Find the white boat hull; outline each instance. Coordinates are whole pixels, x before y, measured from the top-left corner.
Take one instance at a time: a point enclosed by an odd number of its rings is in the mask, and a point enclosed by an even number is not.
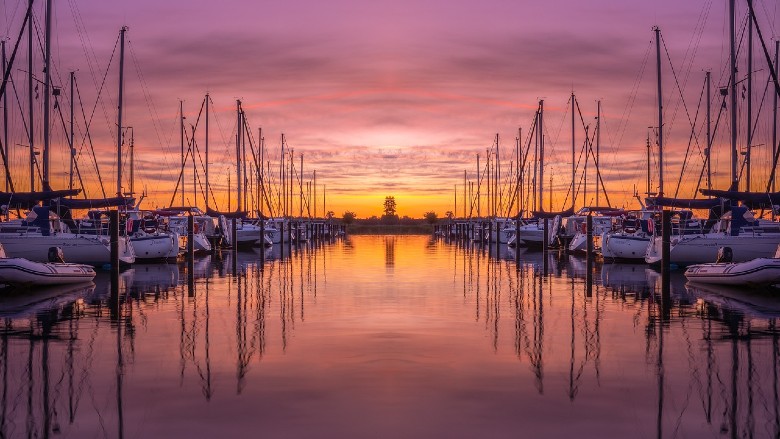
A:
[[[643,261],[652,237],[645,234],[609,233],[605,233],[602,238],[602,245],[601,249],[602,255],[605,259],[630,260]]]
[[[780,283],[780,259],[774,258],[758,258],[747,262],[699,264],[688,267],[685,273],[686,278],[692,282],[725,285],[749,285],[764,286]]]
[[[732,249],[733,257],[733,262],[746,262],[758,258],[769,258],[774,256],[780,242],[780,234],[746,235],[732,236],[718,233],[704,235],[700,234],[694,235],[685,235],[681,237],[673,237],[670,246],[670,263],[682,266],[714,262],[717,258],[718,250],[723,247],[728,247]],[[661,237],[655,236],[648,248],[644,259],[648,263],[660,263],[662,246]]]
[[[11,285],[24,285],[28,286],[45,285],[56,285],[82,283],[91,281],[97,275],[91,266],[81,264],[61,263],[45,263],[35,262],[22,258],[2,258],[0,262],[0,283]]]
[[[54,234],[46,236],[37,234],[27,233],[18,234],[14,233],[2,233],[0,237],[0,242],[9,258],[22,258],[37,262],[48,262],[48,252],[51,247],[58,247],[62,249],[64,258],[66,262],[100,266],[111,263],[110,254],[110,242],[108,236],[96,235],[88,235],[64,233]],[[133,248],[124,237],[119,237],[119,263],[130,264],[135,262],[135,254]]]
[[[157,260],[169,258],[173,253],[174,257],[178,252],[178,239],[168,234],[142,234],[144,235],[130,237],[130,241],[138,262],[145,260]]]

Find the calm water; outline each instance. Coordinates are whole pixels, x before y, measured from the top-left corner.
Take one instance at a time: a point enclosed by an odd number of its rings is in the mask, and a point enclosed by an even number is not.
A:
[[[357,237],[302,251],[282,261],[273,253],[262,267],[255,252],[199,259],[192,265],[140,265],[121,274],[119,306],[111,306],[109,278],[101,274],[89,288],[53,290],[3,299],[0,308],[4,328],[0,341],[0,437],[256,437],[291,438],[658,437],[775,437],[780,430],[780,411],[778,373],[780,300],[754,294],[686,289],[683,278],[674,277],[671,305],[660,304],[659,274],[640,265],[595,265],[590,285],[583,258],[522,252],[519,268],[511,251],[504,249],[497,260],[478,250],[423,237],[379,237]]]

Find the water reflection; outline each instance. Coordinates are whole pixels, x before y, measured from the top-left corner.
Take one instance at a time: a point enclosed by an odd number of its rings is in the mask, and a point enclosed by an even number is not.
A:
[[[472,245],[418,237],[357,237],[287,250],[228,252],[177,264],[136,266],[120,274],[119,295],[112,298],[110,278],[102,272],[92,284],[0,298],[0,403],[0,437],[76,437],[245,436],[249,434],[343,437],[476,437],[488,430],[504,437],[522,430],[533,436],[623,437],[776,436],[780,433],[778,300],[765,295],[689,286],[679,273],[672,278],[670,301],[661,299],[660,274],[641,265],[602,264],[563,254]]]

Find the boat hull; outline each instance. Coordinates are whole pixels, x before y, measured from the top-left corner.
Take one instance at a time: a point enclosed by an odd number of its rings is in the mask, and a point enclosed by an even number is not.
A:
[[[691,265],[684,274],[689,281],[698,283],[728,285],[746,285],[765,286],[780,283],[780,259],[774,258],[758,258],[747,262],[735,263],[716,263]]]
[[[5,258],[0,260],[0,283],[11,285],[24,285],[28,286],[43,285],[56,285],[82,283],[92,281],[96,274],[91,266],[81,264],[61,263],[40,263],[21,258]]]
[[[733,262],[745,262],[759,258],[770,258],[774,256],[780,242],[780,234],[748,235],[729,236],[724,234],[708,235],[698,234],[672,238],[670,245],[670,263],[682,266],[709,263],[717,260],[718,250],[723,247],[728,247],[732,249],[733,257]],[[662,246],[661,237],[656,236],[649,246],[644,260],[650,264],[660,262]]]
[[[64,258],[66,262],[100,266],[111,263],[110,241],[108,237],[99,235],[92,235],[70,234],[61,233],[47,236],[34,234],[0,234],[0,242],[9,258],[22,258],[37,262],[48,262],[48,252],[51,247],[58,247],[62,249]],[[120,237],[119,246],[119,254],[120,264],[130,264],[135,262],[135,254],[133,248],[124,237]]]

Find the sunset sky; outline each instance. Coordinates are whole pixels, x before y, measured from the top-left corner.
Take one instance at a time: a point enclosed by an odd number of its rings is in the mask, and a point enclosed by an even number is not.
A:
[[[519,127],[527,134],[539,99],[545,99],[546,176],[553,176],[555,211],[561,208],[570,181],[571,153],[570,93],[575,93],[592,134],[597,99],[603,103],[601,172],[613,205],[635,207],[634,188],[644,193],[648,127],[657,125],[654,26],[660,26],[663,37],[667,195],[673,196],[690,136],[690,120],[696,118],[706,69],[712,71],[713,120],[721,102],[716,89],[727,84],[728,36],[728,1],[451,1],[289,1],[281,2],[147,1],[118,2],[71,0],[54,2],[53,83],[62,86],[65,99],[69,93],[68,72],[75,69],[87,120],[95,107],[91,132],[107,194],[116,193],[115,145],[117,61],[106,71],[121,26],[129,27],[125,72],[125,126],[134,126],[137,192],[146,187],[149,196],[142,207],[168,206],[179,171],[179,100],[183,100],[187,124],[194,123],[206,92],[216,105],[210,144],[211,179],[220,209],[227,210],[228,174],[234,179],[235,100],[240,98],[253,131],[262,127],[272,167],[278,171],[279,141],[282,132],[297,155],[303,153],[306,180],[316,168],[318,188],[327,187],[327,208],[339,216],[348,209],[363,217],[381,214],[384,196],[395,195],[399,214],[418,217],[431,209],[440,215],[453,208],[453,190],[462,191],[463,171],[474,179],[477,153],[483,156],[498,132],[505,167],[510,164]],[[754,114],[759,112],[754,135],[754,191],[765,185],[771,148],[771,94],[765,95],[768,71],[759,40],[755,36]],[[8,108],[14,182],[23,190],[29,190],[25,144],[27,47],[25,35],[13,71],[19,102],[10,90]],[[61,120],[55,115],[52,130],[52,179],[54,188],[67,187],[67,150]],[[728,185],[728,118],[724,112],[714,143],[712,162],[716,187]],[[704,108],[700,108],[697,123],[698,146],[693,143],[679,196],[691,197],[702,166]],[[1,4],[2,30],[10,54],[17,37],[27,0],[7,0]],[[76,115],[79,163],[90,197],[100,197],[95,170],[84,135],[84,117]],[[772,54],[780,12],[776,1],[754,0],[763,36]],[[203,206],[202,196],[193,199],[191,171],[187,172],[186,202]],[[38,34],[43,41],[43,0],[35,5]],[[738,2],[738,33],[744,29],[746,1]],[[37,43],[34,72],[42,79],[41,51]],[[37,102],[36,129],[40,134],[42,95]],[[594,173],[590,173],[588,202],[592,204]],[[195,135],[200,148],[205,144],[201,127]],[[97,107],[95,101],[105,75],[105,88]],[[579,126],[576,135],[578,150],[585,134]],[[68,103],[63,100],[64,120],[69,121]],[[739,53],[744,64],[746,35]],[[684,90],[685,106],[681,102],[677,84]],[[740,118],[744,117],[746,102],[740,102]],[[740,81],[748,68],[740,66]]]

